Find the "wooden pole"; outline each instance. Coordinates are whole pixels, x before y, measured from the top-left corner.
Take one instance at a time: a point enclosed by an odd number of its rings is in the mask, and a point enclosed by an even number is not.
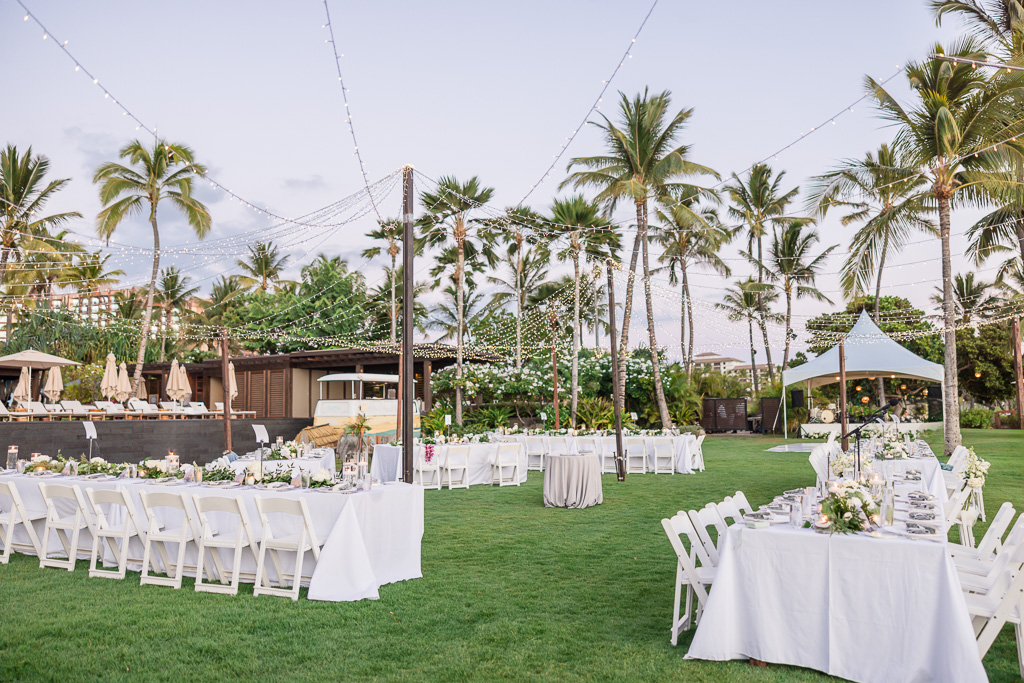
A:
[[[558,386],[557,361],[557,347],[556,347],[558,323],[557,314],[554,310],[550,310],[548,313],[552,336],[552,347],[551,351],[553,374],[553,404],[555,424],[556,431],[560,429],[559,407]]]
[[[612,271],[612,262],[610,258],[606,263],[608,283],[609,321],[611,356],[612,361],[611,366],[613,390],[613,405],[616,439],[616,468],[617,480],[621,482],[625,480],[626,471],[622,440],[622,424],[620,404],[619,399],[621,392],[619,377],[619,363],[617,347],[616,317],[614,295],[614,285]]]
[[[848,428],[847,407],[846,376],[845,353],[845,345],[844,341],[839,341],[839,361],[840,383],[840,423],[842,440],[840,445],[845,452],[849,449],[849,439],[845,436]]]
[[[230,403],[231,403],[229,377],[229,341],[227,328],[222,328],[222,357],[221,366],[222,370],[223,400],[224,444],[225,451],[229,452],[233,450],[232,443],[230,409]]]
[[[1012,319],[1011,334],[1011,341],[1016,390],[1016,401],[1018,428],[1024,430],[1024,372],[1022,372],[1021,341],[1021,336],[1020,317],[1016,316]]]
[[[408,165],[403,168],[403,186],[404,192],[402,217],[403,221],[403,241],[402,245],[403,259],[402,324],[402,353],[400,358],[401,370],[401,394],[402,398],[401,413],[402,425],[403,477],[405,482],[413,482],[414,450],[414,400],[413,351],[414,293],[413,275],[414,271],[413,188],[413,167]]]

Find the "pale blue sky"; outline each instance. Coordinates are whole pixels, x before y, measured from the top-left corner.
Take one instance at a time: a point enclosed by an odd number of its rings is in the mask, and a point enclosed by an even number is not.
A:
[[[477,175],[496,190],[496,207],[517,202],[544,172],[563,139],[578,125],[650,6],[649,2],[411,2],[345,3],[331,0],[330,7],[357,134],[371,179],[379,178],[408,162],[431,177]],[[352,149],[320,2],[172,2],[37,0],[25,3],[122,104],[169,139],[189,143],[218,180],[249,200],[287,216],[298,216],[361,189],[362,182]],[[845,4],[818,1],[703,3],[662,0],[605,98],[602,110],[612,114],[616,90],[671,89],[676,106],[696,109],[686,134],[694,159],[728,175],[783,146],[863,94],[864,74],[886,78],[908,59],[924,57],[937,39],[947,43],[957,26],[936,27],[922,0],[867,0]],[[81,211],[86,217],[72,229],[90,234],[99,203],[89,179],[96,165],[137,134],[133,123],[40,32],[13,0],[0,1],[0,63],[4,63],[0,138],[51,157],[55,175],[74,179],[50,209]],[[773,161],[792,187],[827,169],[839,158],[862,155],[890,137],[866,101]],[[267,220],[204,189],[214,213],[214,238],[266,227]],[[594,129],[582,131],[550,179],[528,201],[537,209],[549,207],[569,157],[600,152],[600,141]],[[894,263],[937,259],[888,274],[892,285],[939,277],[938,244],[918,245]],[[369,215],[317,248],[352,258],[365,247],[373,219]],[[118,242],[150,245],[148,226],[138,221],[119,230]],[[716,277],[698,275],[694,295],[713,302],[725,283]],[[847,244],[850,232],[831,219],[822,226],[822,242]],[[663,302],[664,341],[674,354],[675,306]],[[741,330],[707,333],[701,351],[733,343]],[[925,307],[934,283],[899,287],[900,293]],[[183,260],[197,278],[223,272],[229,263],[222,259],[199,265]],[[163,221],[165,240],[178,244],[190,241],[170,213]],[[398,215],[400,198],[397,191],[387,199],[386,214]],[[969,226],[973,214],[954,215],[954,233]],[[130,280],[142,278],[144,257],[135,257]],[[379,263],[364,266],[369,280],[379,277]],[[826,275],[821,288],[836,290],[836,278]],[[801,312],[825,310],[808,303]],[[907,92],[900,77],[894,90]]]

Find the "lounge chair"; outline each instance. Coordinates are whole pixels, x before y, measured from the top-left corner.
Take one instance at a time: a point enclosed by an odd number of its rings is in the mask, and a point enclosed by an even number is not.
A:
[[[140,413],[142,418],[151,419],[157,419],[161,417],[159,409],[154,405],[144,400],[137,398],[129,399],[129,406],[131,409]]]
[[[162,418],[179,419],[185,417],[185,413],[181,406],[175,402],[167,401],[161,401],[159,404],[159,408]]]
[[[69,400],[62,400],[60,404],[66,414],[73,419],[89,419],[89,406],[83,406],[79,401]]]
[[[214,418],[219,417],[215,414],[210,412],[207,408],[204,402],[190,402],[190,404],[184,408],[185,414],[190,417],[197,417],[201,419]]]
[[[229,408],[229,414],[233,419],[255,417],[257,411],[242,411],[234,410]],[[222,402],[215,402],[215,412],[219,415],[223,415],[224,406]]]

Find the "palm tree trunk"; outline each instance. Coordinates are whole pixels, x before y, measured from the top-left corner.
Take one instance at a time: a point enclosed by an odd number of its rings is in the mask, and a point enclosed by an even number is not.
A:
[[[786,336],[784,350],[784,357],[782,367],[783,371],[787,366],[789,357],[790,347],[791,308],[792,298],[792,287],[790,282],[786,282],[786,313],[785,332]]]
[[[758,392],[758,381],[756,369],[756,352],[754,344],[752,317],[748,317],[748,328],[750,339],[751,361],[751,374],[753,393],[756,396]]]
[[[689,370],[687,362],[686,333],[686,329],[687,319],[686,315],[687,307],[687,300],[685,294],[685,268],[680,261],[680,267],[682,271],[680,281],[680,300],[681,304],[680,313],[680,344],[684,367],[689,377]]]
[[[878,265],[878,272],[876,282],[876,291],[874,305],[874,316],[876,325],[880,325],[880,296],[883,270],[887,254],[887,248],[889,239],[888,234],[884,237],[880,257],[880,261]],[[877,379],[878,389],[878,398],[880,407],[885,405],[886,399],[884,385],[884,379],[880,374]]]
[[[579,255],[578,249],[574,254],[573,260],[575,281],[574,282],[574,310],[572,346],[571,379],[570,424],[572,428],[576,427],[578,400],[579,363],[580,331],[580,290]]]
[[[757,295],[759,318],[759,326],[762,333],[766,354],[766,361],[769,381],[774,382],[774,373],[771,359],[771,355],[767,332],[766,313],[762,293]],[[758,259],[758,264],[763,263],[762,250],[762,239],[759,235],[757,239]],[[759,265],[758,270],[758,281],[759,285],[763,285],[763,270]]]
[[[161,346],[159,360],[162,363],[165,359],[165,351],[167,335],[167,331],[170,320],[170,315],[169,310],[164,310],[162,316],[163,322],[161,338]]]
[[[674,426],[668,409],[664,393],[656,335],[651,290],[649,263],[647,228],[647,206],[645,201],[643,206],[641,235],[642,233],[642,250],[645,298],[652,367],[652,374],[656,400],[663,428],[670,429]]]
[[[688,281],[688,275],[684,269],[684,294],[688,302],[687,307],[689,335],[687,358],[687,368],[688,376],[691,376],[694,368],[693,354],[694,350],[694,328],[692,300],[690,296]]]
[[[6,245],[4,245],[0,251],[0,286],[2,286],[5,280],[8,261],[13,248]],[[1022,246],[1022,250],[1024,250],[1024,246]]]
[[[938,192],[941,247],[942,251],[943,299],[944,325],[946,329],[944,333],[944,421],[945,455],[950,456],[955,448],[962,442],[959,421],[958,383],[956,337],[955,329],[956,317],[951,268],[950,235],[950,200],[946,193]]]
[[[600,330],[599,307],[599,286],[597,277],[595,277],[593,285],[593,306],[594,310],[593,325],[593,329],[595,337],[595,351],[600,348]]]
[[[392,265],[390,282],[391,296],[391,319],[390,340],[392,345],[397,344],[397,312],[396,289],[396,254],[392,253]],[[406,297],[408,294],[404,294]]]
[[[158,275],[160,258],[160,244],[157,220],[156,204],[151,202],[150,222],[153,230],[154,242],[154,251],[150,285],[147,292],[146,302],[140,334],[139,350],[137,356],[137,360],[134,372],[133,385],[133,393],[137,395],[142,382],[142,376],[143,366],[152,317],[154,297]]]
[[[462,408],[463,394],[461,383],[463,375],[463,348],[464,314],[463,304],[464,298],[463,288],[464,268],[464,251],[463,240],[459,237],[457,245],[456,293],[457,319],[457,335],[456,392],[455,421],[460,427],[463,422]]]
[[[521,233],[517,233],[516,268],[516,278],[515,282],[517,306],[516,325],[516,369],[522,368],[522,321],[523,295],[522,272],[523,265],[522,254],[522,245],[523,239]]]
[[[641,247],[642,237],[638,227],[631,256],[625,295],[623,318],[619,349],[619,379],[620,395],[617,399],[620,411],[624,410],[624,404],[626,373],[626,359],[629,355],[627,350],[632,302],[632,298],[635,280],[636,266]],[[637,207],[638,217],[641,211],[639,203]],[[614,315],[614,311],[610,311],[610,315]]]

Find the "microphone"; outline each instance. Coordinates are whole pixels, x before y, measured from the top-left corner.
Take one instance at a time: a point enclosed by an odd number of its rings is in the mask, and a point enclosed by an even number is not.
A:
[[[889,399],[888,403],[888,407],[893,407],[897,406],[901,399],[897,397],[893,397]]]

